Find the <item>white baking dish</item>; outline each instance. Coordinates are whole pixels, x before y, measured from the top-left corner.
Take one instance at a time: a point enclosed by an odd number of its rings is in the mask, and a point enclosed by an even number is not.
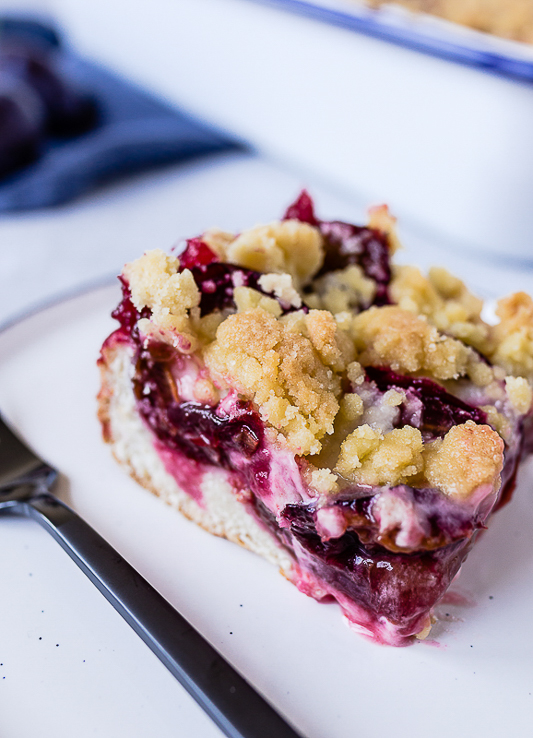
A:
[[[533,132],[533,50],[522,44],[495,39],[436,20],[427,22],[414,21],[405,13],[370,14],[347,0],[304,2],[297,0],[152,0],[149,5],[129,0],[51,0],[51,5],[78,46],[194,112],[251,142],[261,151],[298,167],[304,180],[306,171],[320,174],[345,191],[357,193],[371,202],[386,201],[402,219],[440,237],[451,245],[514,258],[516,262],[533,269]]]

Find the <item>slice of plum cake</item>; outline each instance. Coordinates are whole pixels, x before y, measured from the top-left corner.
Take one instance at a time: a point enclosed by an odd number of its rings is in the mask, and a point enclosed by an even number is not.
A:
[[[433,608],[445,593],[491,513],[510,499],[531,416],[533,364],[533,300],[521,292],[499,302],[497,325],[489,325],[481,318],[482,302],[445,269],[435,268],[426,277],[414,267],[392,265],[391,258],[399,243],[387,207],[372,208],[367,226],[317,219],[310,196],[304,191],[280,221],[234,234],[213,230],[189,241],[179,257],[156,250],[125,266],[121,276],[123,299],[113,314],[120,326],[104,343],[99,361],[102,379],[98,408],[105,439],[133,477],[209,531],[237,542],[273,561],[300,590],[319,600],[337,600],[351,627],[378,642],[401,646],[430,633]]]

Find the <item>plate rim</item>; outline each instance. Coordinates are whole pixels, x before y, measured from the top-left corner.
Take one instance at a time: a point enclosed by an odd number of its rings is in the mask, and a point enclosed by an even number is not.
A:
[[[62,304],[105,288],[110,287],[118,280],[116,273],[110,273],[59,291],[38,300],[19,310],[0,321],[0,335],[15,327],[19,324],[47,310],[58,306]]]
[[[339,2],[317,2],[313,0],[251,0],[254,2],[325,23],[442,59],[454,62],[490,74],[527,83],[533,83],[533,47],[530,52],[527,44],[494,36],[435,17],[418,19],[413,13],[397,7],[390,9],[371,9],[355,3],[353,9],[347,5],[345,10]],[[516,55],[505,48],[516,44]],[[437,32],[429,33],[430,26],[436,28]],[[462,33],[454,31],[455,24]],[[472,43],[466,42],[469,35]]]

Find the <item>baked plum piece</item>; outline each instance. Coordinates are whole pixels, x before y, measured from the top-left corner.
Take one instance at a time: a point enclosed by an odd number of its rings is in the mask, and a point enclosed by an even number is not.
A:
[[[499,324],[489,327],[481,318],[482,304],[461,282],[441,268],[424,275],[414,267],[395,266],[391,260],[398,243],[392,218],[385,207],[373,208],[366,226],[317,219],[311,197],[304,191],[280,221],[232,234],[213,229],[187,242],[179,258],[155,249],[125,267],[121,276],[124,297],[113,314],[120,326],[104,343],[99,361],[102,377],[98,408],[104,435],[118,461],[141,483],[208,530],[237,542],[271,560],[300,590],[318,600],[337,600],[351,627],[379,643],[405,645],[430,633],[434,608],[459,571],[479,531],[485,528],[492,512],[511,496],[531,413],[533,361],[533,301],[521,292],[498,303]]]
[[[41,42],[38,37],[33,40],[29,34],[3,36],[0,32],[0,177],[6,176],[38,159],[49,145],[86,133],[97,125],[99,114],[97,103],[94,97],[77,89],[61,71],[58,62],[59,51],[54,46]]]

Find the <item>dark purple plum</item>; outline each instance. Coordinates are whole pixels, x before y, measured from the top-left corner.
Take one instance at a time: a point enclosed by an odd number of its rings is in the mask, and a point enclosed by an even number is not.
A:
[[[399,374],[386,367],[375,367],[369,366],[364,369],[368,380],[374,382],[379,389],[384,392],[392,388],[402,389],[406,391],[407,397],[416,397],[422,404],[422,412],[420,421],[416,426],[404,405],[400,407],[401,411],[399,425],[414,425],[432,436],[444,435],[452,426],[464,423],[471,420],[478,424],[487,424],[487,416],[484,411],[461,400],[448,392],[436,382],[424,377],[413,377]]]
[[[315,276],[320,277],[331,272],[340,270],[352,265],[359,265],[366,276],[376,283],[376,293],[372,304],[379,306],[391,304],[388,288],[391,278],[390,255],[390,246],[387,234],[376,229],[354,225],[340,221],[325,221],[317,219],[314,213],[313,201],[304,189],[299,197],[285,212],[284,219],[296,219],[319,228],[325,242],[325,257],[321,268]]]

